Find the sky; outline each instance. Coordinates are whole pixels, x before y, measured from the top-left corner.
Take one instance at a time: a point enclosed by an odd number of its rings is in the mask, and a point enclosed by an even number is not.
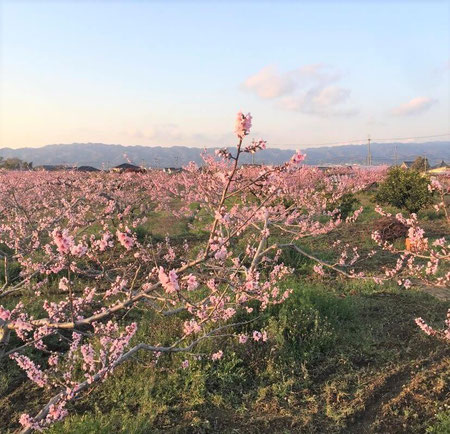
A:
[[[234,1],[56,0],[0,0],[0,147],[35,147],[59,143],[96,142],[127,145],[215,147],[234,144],[234,120],[238,111],[251,112],[253,117],[252,137],[265,139],[271,147],[298,148],[324,144],[343,144],[366,139],[370,135],[373,140],[382,139],[436,136],[450,133],[450,1],[266,1]],[[450,135],[421,140],[449,140]]]

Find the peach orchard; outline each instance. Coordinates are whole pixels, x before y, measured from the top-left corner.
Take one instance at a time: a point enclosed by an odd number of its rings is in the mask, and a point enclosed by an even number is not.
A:
[[[20,419],[23,433],[41,430],[66,416],[68,403],[111,375],[116,367],[141,352],[152,352],[155,361],[169,353],[183,353],[180,369],[186,368],[193,358],[208,358],[214,361],[226,356],[226,348],[217,344],[213,352],[204,353],[203,341],[219,342],[218,337],[235,340],[243,345],[270,345],[271,338],[266,330],[255,329],[246,334],[239,331],[242,325],[251,325],[260,312],[287,299],[291,291],[282,284],[295,270],[283,265],[282,251],[291,249],[315,262],[314,270],[317,275],[350,279],[371,279],[380,285],[391,278],[406,289],[416,281],[445,287],[450,281],[450,273],[442,271],[442,265],[448,263],[450,251],[448,243],[444,238],[429,242],[415,215],[396,215],[397,219],[407,226],[411,248],[406,250],[384,241],[376,231],[372,235],[376,248],[364,257],[352,244],[334,243],[338,259],[331,263],[300,247],[300,240],[330,233],[343,225],[352,225],[361,213],[362,207],[344,216],[339,206],[344,195],[357,193],[385,177],[385,169],[341,169],[331,173],[301,164],[305,157],[300,151],[282,166],[240,166],[242,153],[256,153],[267,146],[264,140],[248,141],[252,118],[239,112],[236,121],[237,146],[233,150],[221,149],[214,158],[205,154],[202,168],[190,163],[180,174],[151,170],[144,173],[0,172],[0,255],[3,278],[0,283],[0,357],[18,364],[35,385],[52,391],[52,397],[37,414],[23,414]],[[140,321],[128,322],[126,313],[137,306],[165,319],[179,314],[185,318],[176,338],[168,345],[135,340]],[[168,237],[160,242],[140,234],[154,213],[171,214],[177,218],[187,220],[191,230],[204,233],[201,237],[175,242]],[[382,250],[390,253],[396,262],[377,274],[355,271],[353,267]],[[443,330],[434,330],[419,317],[416,322],[426,333],[450,340],[450,319]],[[38,364],[22,352],[31,348],[44,356],[45,363]],[[435,180],[429,188],[444,196],[449,190]],[[41,306],[31,308],[25,300],[31,297]],[[436,212],[448,212],[442,200]],[[49,339],[57,340],[59,345],[49,345]],[[45,288],[53,288],[50,298]],[[378,207],[379,214],[387,213]]]

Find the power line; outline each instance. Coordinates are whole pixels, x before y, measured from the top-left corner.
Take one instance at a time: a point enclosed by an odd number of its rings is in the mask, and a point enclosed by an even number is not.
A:
[[[450,135],[450,133],[445,133],[447,134],[442,134],[426,136],[409,137],[397,138],[378,139],[372,139],[375,140],[382,140],[380,141],[387,140],[405,140],[412,139],[431,138],[448,136]]]
[[[336,145],[348,144],[357,143],[363,143],[368,139],[355,139],[355,140],[332,142],[316,144],[273,144],[273,146],[302,146],[302,147]],[[431,135],[425,136],[407,137],[385,138],[381,138],[371,139],[372,142],[378,141],[397,140],[410,140],[428,138],[434,138],[441,137],[450,136],[450,133],[443,134]]]

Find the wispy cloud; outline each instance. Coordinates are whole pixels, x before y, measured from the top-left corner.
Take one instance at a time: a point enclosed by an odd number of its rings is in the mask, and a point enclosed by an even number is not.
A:
[[[353,108],[342,108],[342,104],[349,100],[351,91],[336,84],[341,78],[341,74],[332,68],[322,64],[311,64],[281,74],[275,66],[267,66],[245,80],[241,87],[256,94],[263,99],[276,100],[278,106],[285,109],[323,117],[334,116],[350,116],[356,114],[357,110]]]
[[[405,103],[399,106],[392,111],[393,114],[399,116],[404,116],[417,115],[422,113],[430,109],[437,101],[434,99],[427,97],[416,97]]]
[[[243,83],[243,87],[254,92],[263,99],[271,99],[279,97],[283,95],[289,94],[295,90],[296,84],[295,77],[291,74],[280,74],[275,66],[271,65],[265,67],[255,74],[251,76]]]
[[[350,94],[350,90],[340,87],[331,85],[326,87],[318,86],[314,87],[299,95],[295,95],[283,98],[279,102],[279,106],[285,109],[323,117],[338,116],[351,116],[356,114],[357,110],[353,108],[348,108],[336,107],[349,99]]]

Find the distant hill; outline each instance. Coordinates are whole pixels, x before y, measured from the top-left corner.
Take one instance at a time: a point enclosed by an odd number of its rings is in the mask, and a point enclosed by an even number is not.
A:
[[[87,165],[102,168],[114,167],[128,160],[135,164],[153,167],[180,167],[191,161],[202,164],[201,154],[202,149],[179,146],[167,147],[132,146],[112,145],[97,143],[75,143],[50,145],[38,148],[0,148],[0,157],[7,158],[17,157],[24,161],[33,162],[34,166],[46,164],[54,164]],[[438,164],[441,160],[450,161],[450,142],[408,143],[372,143],[372,164],[395,164],[395,145],[397,148],[398,162],[414,160],[418,155],[427,157],[431,165]],[[366,144],[301,149],[307,154],[306,164],[315,165],[342,164],[365,164],[367,153],[367,148]],[[293,154],[295,150],[269,148],[256,154],[254,163],[271,164],[280,164],[288,160]],[[249,164],[253,159],[247,153],[241,161]],[[213,153],[216,148],[209,148],[207,153]]]

